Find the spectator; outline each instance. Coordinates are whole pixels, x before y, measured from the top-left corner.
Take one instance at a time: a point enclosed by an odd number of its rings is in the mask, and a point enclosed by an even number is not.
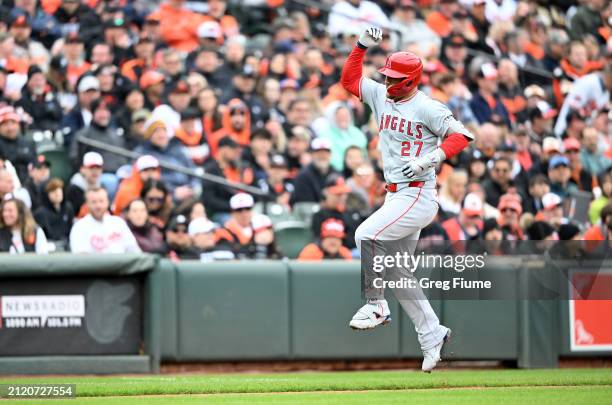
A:
[[[130,230],[134,236],[139,247],[143,252],[150,253],[154,253],[164,255],[167,250],[162,231],[156,226],[149,221],[147,207],[142,199],[133,199],[125,209],[125,219]]]
[[[592,127],[586,127],[582,133],[582,149],[580,153],[580,159],[585,170],[592,175],[597,176],[612,165],[612,160],[601,153],[599,149],[600,141],[600,135],[596,129]]]
[[[208,135],[208,142],[212,156],[216,158],[219,140],[225,136],[229,136],[237,143],[242,146],[248,146],[251,133],[251,119],[249,110],[246,104],[241,100],[236,98],[229,101],[227,108],[223,111],[221,128]]]
[[[162,39],[169,45],[182,51],[187,52],[191,51],[198,46],[198,42],[197,29],[200,23],[204,21],[204,17],[186,8],[184,0],[170,0],[161,4],[155,12],[147,17],[151,19],[155,19],[160,21],[160,34]]]
[[[86,196],[86,203],[89,213],[84,217],[75,223],[70,233],[70,248],[73,253],[140,253],[141,251],[134,237],[126,223],[121,217],[115,216],[109,214],[109,204],[108,193],[101,187],[87,189]]]
[[[580,5],[571,19],[570,24],[571,29],[570,33],[574,39],[580,40],[584,38],[585,35],[590,34],[597,35],[597,29],[603,25],[601,20],[600,11],[605,7],[605,0],[587,0]]]
[[[260,129],[251,134],[249,145],[243,149],[241,160],[247,164],[253,171],[255,181],[259,181],[261,179],[265,179],[266,175],[266,171],[270,165],[270,155],[272,151],[272,136],[270,132],[265,129]]]
[[[248,110],[250,113],[250,118],[251,122],[254,127],[262,127],[265,122],[265,116],[268,114],[263,102],[256,92],[256,73],[254,69],[251,65],[244,65],[241,71],[236,74],[233,78],[233,87],[228,89],[224,88],[224,93],[221,101],[229,103],[234,99],[238,99],[248,106]]]
[[[131,176],[121,181],[113,205],[113,214],[120,215],[132,200],[139,198],[145,182],[150,179],[160,180],[161,176],[161,171],[159,162],[154,156],[148,155],[143,155],[136,160],[132,167]]]
[[[292,183],[288,178],[288,173],[287,162],[284,156],[279,154],[271,155],[269,166],[266,171],[266,177],[260,178],[257,184],[261,190],[267,194],[266,201],[274,202],[285,206],[288,211],[289,209],[289,200],[294,188]]]
[[[546,70],[552,72],[559,66],[563,57],[566,52],[569,41],[569,37],[566,31],[557,28],[549,30],[545,48],[545,55],[542,61]]]
[[[558,240],[559,238],[557,233],[552,225],[546,222],[540,221],[536,221],[527,228],[527,236],[529,240],[541,241],[546,240]]]
[[[45,185],[41,203],[39,207],[34,212],[34,217],[42,229],[49,240],[54,242],[56,246],[56,250],[65,250],[68,246],[70,230],[73,224],[75,214],[72,205],[64,197],[64,182],[58,178],[51,178]]]
[[[175,137],[170,139],[166,125],[161,121],[154,121],[150,123],[145,132],[145,137],[147,140],[144,144],[136,148],[134,152],[143,155],[150,155],[158,159],[158,161],[168,164],[189,169],[194,169],[195,167],[186,149],[182,144],[180,140]],[[190,198],[199,193],[200,187],[197,181],[186,174],[162,168],[161,174],[161,178],[173,195],[176,200],[181,201]]]
[[[139,80],[139,85],[143,92],[144,92],[145,98],[144,104],[146,108],[152,110],[161,105],[164,91],[165,76],[160,72],[153,70],[146,70],[141,76]]]
[[[28,173],[28,165],[36,160],[36,149],[33,141],[27,138],[21,134],[20,121],[20,117],[11,107],[0,114],[0,157],[10,159],[16,169],[19,179],[23,182],[27,179]]]
[[[87,207],[85,204],[85,193],[88,189],[100,187],[101,185],[102,168],[104,163],[102,155],[97,152],[88,152],[84,154],[79,172],[73,175],[68,186],[66,196],[73,208],[77,218],[81,218],[87,214]]]
[[[563,211],[562,201],[560,197],[554,193],[550,192],[545,194],[542,198],[542,210],[539,211],[535,218],[536,220],[540,220],[550,224],[555,228],[553,229],[559,229],[560,225],[567,222],[567,218],[564,218]]]
[[[281,252],[278,251],[275,240],[275,236],[272,222],[269,217],[262,215],[255,215],[252,220],[254,248],[250,256],[255,259],[279,259],[282,257]]]
[[[487,203],[493,206],[498,206],[500,197],[508,191],[512,184],[512,173],[511,169],[512,163],[504,158],[498,158],[493,160],[493,165],[490,174],[490,178],[483,183],[483,187],[485,191]]]
[[[306,245],[300,253],[297,260],[302,261],[318,261],[326,259],[334,259],[351,260],[352,256],[351,252],[347,247],[343,246],[343,240],[346,236],[342,222],[332,218],[330,218],[321,225],[320,240]]]
[[[441,37],[447,37],[451,32],[451,17],[459,8],[459,4],[450,0],[441,0],[438,4],[437,9],[429,14],[426,21],[429,26],[435,33]]]
[[[441,224],[448,236],[449,240],[453,241],[466,240],[473,240],[480,239],[480,234],[482,227],[482,221],[484,212],[482,200],[476,195],[471,193],[466,195],[460,211],[457,216],[452,217]]]
[[[322,223],[331,218],[341,221],[346,231],[346,236],[344,241],[344,245],[350,248],[355,248],[355,239],[354,235],[357,228],[364,219],[358,211],[352,210],[347,210],[346,206],[349,192],[351,192],[351,188],[347,185],[343,177],[336,174],[330,176],[326,179],[322,193],[323,198],[320,205],[320,210],[315,213],[312,218],[312,228],[315,235],[320,234]]]
[[[12,254],[20,254],[33,252],[39,254],[48,254],[47,240],[43,231],[36,223],[30,211],[22,201],[11,196],[5,197],[0,204],[0,252],[8,252]]]
[[[598,223],[594,224],[585,232],[584,236],[584,240],[591,241],[599,241],[610,240],[610,236],[612,235],[612,204],[609,204],[604,207],[603,208],[600,213],[600,218]]]
[[[508,240],[515,241],[524,239],[523,233],[519,221],[522,212],[521,199],[517,194],[510,194],[508,193],[501,196],[497,207],[500,212],[500,216],[497,221],[500,225],[503,236],[503,240]]]
[[[538,211],[542,210],[544,205],[543,204],[542,197],[550,192],[550,186],[547,177],[541,174],[537,174],[530,178],[529,182],[528,193],[526,197],[523,201],[523,211],[530,213],[535,215]]]
[[[564,99],[570,90],[574,81],[594,71],[602,69],[603,65],[601,61],[589,61],[587,50],[585,43],[578,41],[574,41],[569,44],[569,51],[566,58],[562,59],[559,66],[554,71],[553,91],[558,107],[563,104]]]
[[[612,172],[605,172],[599,176],[598,181],[599,186],[599,191],[601,195],[591,202],[589,209],[589,218],[592,224],[594,224],[599,220],[601,211],[610,201],[610,199],[612,196]]]
[[[508,113],[497,93],[498,89],[498,83],[497,79],[498,75],[497,70],[493,64],[489,63],[485,63],[480,66],[477,75],[477,80],[478,90],[471,101],[470,106],[479,123],[492,122],[497,117],[505,124],[509,126],[510,124]]]
[[[391,22],[398,29],[393,31],[392,36],[394,42],[393,49],[405,49],[418,38],[418,42],[421,50],[425,53],[431,51],[432,48],[438,48],[441,42],[439,36],[426,24],[424,20],[417,16],[417,4],[412,0],[400,0],[399,4],[391,18]]]
[[[288,104],[286,115],[286,121],[283,125],[286,133],[291,133],[292,128],[296,126],[301,126],[309,129],[312,121],[312,109],[308,101],[303,98],[297,97]]]
[[[290,178],[295,178],[299,171],[311,162],[311,156],[309,152],[309,147],[311,143],[312,135],[310,131],[307,127],[299,126],[295,126],[290,129],[287,141],[287,146],[285,154],[288,164]]]
[[[312,156],[312,163],[302,169],[296,177],[294,182],[295,190],[290,201],[292,205],[298,202],[319,202],[322,198],[322,191],[326,181],[333,174],[338,174],[331,166],[331,143],[327,140],[318,138],[313,140],[311,144]]]
[[[85,75],[79,79],[76,85],[77,93],[77,104],[68,114],[64,115],[61,123],[64,139],[64,147],[70,147],[73,142],[75,134],[83,128],[89,126],[92,120],[92,103],[100,98],[100,85],[99,81],[95,76],[89,75]]]
[[[560,240],[565,240],[567,241],[572,240],[576,241],[579,240],[583,240],[583,234],[580,229],[576,224],[572,223],[568,223],[566,224],[562,224],[559,228],[557,232]]]
[[[24,185],[24,187],[28,192],[31,202],[31,209],[33,212],[41,205],[44,188],[45,183],[49,180],[50,174],[50,164],[44,155],[38,155],[36,160],[28,165],[28,177]]]
[[[180,115],[190,106],[191,98],[188,85],[184,80],[180,79],[170,85],[169,91],[167,97],[167,102],[156,106],[152,112],[152,119],[164,122],[167,128],[169,135],[173,136],[175,132],[180,126]]]
[[[112,117],[118,128],[121,128],[126,136],[126,143],[131,149],[139,144],[143,141],[141,137],[135,137],[132,131],[132,126],[135,122],[134,117],[134,113],[144,111],[150,113],[149,111],[145,109],[145,102],[144,93],[139,88],[135,87],[127,92],[125,96],[125,104],[116,111]],[[143,121],[147,119],[147,114],[142,119]]]
[[[345,32],[349,27],[359,32],[370,26],[374,25],[382,28],[386,28],[390,26],[389,20],[380,7],[374,2],[363,0],[342,0],[335,3],[330,11],[327,27],[327,30],[332,37],[336,36]]]
[[[140,195],[141,199],[145,202],[148,213],[149,221],[160,229],[164,229],[172,211],[172,201],[170,193],[163,182],[154,178],[150,178],[144,182]]]
[[[49,62],[49,53],[45,47],[39,42],[31,38],[32,31],[30,18],[24,11],[18,8],[14,8],[8,16],[9,24],[9,31],[14,38],[15,44],[14,54],[21,58],[27,59],[34,65],[38,65],[47,66]]]
[[[354,125],[349,108],[341,103],[335,103],[326,108],[327,123],[324,128],[320,130],[318,135],[320,139],[327,139],[331,145],[331,164],[334,169],[338,171],[343,171],[344,167],[344,158],[346,150],[352,146],[356,146],[360,148],[365,149],[367,145],[367,139],[364,133]]]
[[[251,170],[240,166],[240,149],[237,143],[231,137],[224,137],[219,140],[217,158],[208,159],[204,166],[205,172],[209,174],[222,177],[233,182],[247,184],[252,184],[254,178]],[[230,210],[230,198],[234,195],[233,191],[214,182],[206,180],[203,180],[202,189],[206,191],[202,194],[202,201],[209,211],[209,215],[215,222],[222,223],[228,218]]]
[[[565,157],[561,155],[557,155],[550,159],[548,174],[550,181],[550,187],[552,192],[558,195],[562,198],[567,198],[578,189],[576,185],[570,182],[571,172],[569,165],[569,160]]]
[[[461,33],[454,33],[444,39],[441,58],[441,61],[448,70],[450,74],[456,75],[456,77],[462,77],[466,74],[467,51],[466,41],[464,37]]]
[[[180,261],[178,260],[189,258],[191,254],[190,249],[192,245],[190,237],[188,233],[188,226],[189,222],[184,215],[179,215],[172,218],[169,222],[165,232],[165,238],[169,251],[168,256],[174,261]]]
[[[218,233],[219,240],[223,240],[232,245],[237,257],[240,258],[252,258],[255,252],[255,235],[253,223],[256,216],[253,215],[252,209],[254,205],[254,200],[251,195],[244,193],[239,193],[230,198],[230,204],[231,212],[230,216]]]
[[[450,217],[458,215],[462,208],[462,202],[466,194],[466,188],[468,181],[468,174],[464,171],[455,171],[447,177],[440,190],[439,202],[439,206],[445,217]]]
[[[573,138],[576,140],[580,140],[582,133],[586,126],[586,119],[579,110],[570,109],[566,117],[566,127],[565,131],[564,138]]]
[[[563,143],[564,147],[565,155],[568,159],[570,163],[571,175],[571,182],[577,186],[579,190],[591,192],[594,177],[582,167],[580,151],[581,147],[580,142],[574,138],[566,138]]]
[[[221,260],[234,260],[236,256],[230,243],[226,240],[219,240],[216,236],[216,225],[211,221],[205,218],[197,218],[190,222],[188,228],[188,234],[191,239],[191,247],[186,257],[199,260],[203,262],[209,262]]]
[[[211,152],[201,128],[202,126],[200,121],[201,115],[197,109],[193,108],[188,108],[181,113],[180,126],[175,130],[175,135],[185,147],[189,156],[195,165],[201,165],[208,157]]]
[[[59,123],[62,119],[63,115],[61,107],[57,98],[52,89],[48,84],[44,73],[41,68],[36,65],[32,65],[28,70],[28,80],[22,90],[22,95],[17,105],[23,108],[32,118],[31,130],[45,130],[56,131],[59,127]]]
[[[371,212],[376,208],[382,205],[385,193],[382,181],[378,180],[370,162],[364,162],[353,171],[352,175],[347,181],[347,185],[351,188],[351,192],[348,197],[347,202],[347,209],[357,211],[363,213],[367,213]]]
[[[76,133],[70,151],[70,157],[76,162],[82,160],[85,153],[92,151],[97,151],[102,155],[104,163],[103,169],[104,173],[101,180],[103,182],[111,197],[114,197],[118,184],[118,179],[115,174],[121,166],[128,164],[129,160],[123,156],[81,143],[80,140],[92,140],[120,148],[125,149],[126,146],[124,137],[111,124],[112,113],[108,104],[100,100],[96,100],[91,106],[93,115],[91,125],[84,128]]]
[[[526,118],[525,110],[526,106],[526,101],[523,95],[523,86],[519,82],[518,68],[513,61],[509,59],[502,59],[499,63],[499,67],[498,71],[500,80],[499,85],[499,92],[501,100],[509,114],[510,121],[514,123],[517,122],[523,122]]]

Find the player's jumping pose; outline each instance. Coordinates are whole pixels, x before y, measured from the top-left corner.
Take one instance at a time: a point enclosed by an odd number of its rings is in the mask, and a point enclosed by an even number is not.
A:
[[[372,27],[362,34],[347,60],[342,72],[342,86],[371,107],[379,126],[379,149],[382,155],[387,193],[383,206],[362,223],[356,232],[356,242],[363,255],[364,241],[391,241],[403,239],[417,242],[421,230],[432,221],[438,210],[435,169],[441,162],[457,154],[466,147],[473,136],[462,124],[455,119],[448,108],[418,90],[423,65],[419,57],[409,52],[397,52],[388,57],[385,66],[378,71],[386,77],[384,86],[362,75],[362,63],[367,48],[378,44],[382,38],[382,30]],[[444,343],[450,335],[450,329],[441,325],[438,318],[421,290],[393,290],[401,305],[414,324],[424,356],[421,370],[429,372],[436,366]],[[371,329],[390,322],[390,311],[382,289],[376,293],[366,293],[367,303],[354,315],[349,325],[355,329]],[[413,254],[415,245],[405,248]]]

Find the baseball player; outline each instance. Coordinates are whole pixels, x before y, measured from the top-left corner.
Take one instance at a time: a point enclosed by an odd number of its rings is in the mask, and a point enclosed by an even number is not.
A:
[[[430,98],[417,88],[421,77],[423,66],[419,57],[409,52],[397,52],[389,56],[384,67],[378,71],[386,77],[384,85],[362,76],[362,64],[367,48],[378,44],[382,38],[382,30],[371,26],[362,34],[343,67],[341,82],[344,88],[369,105],[375,115],[379,128],[379,149],[382,155],[387,193],[383,206],[362,223],[356,231],[356,244],[363,254],[367,242],[405,240],[411,242],[406,248],[412,255],[421,230],[432,221],[438,210],[435,169],[441,162],[454,156],[466,147],[473,136],[452,114],[446,106]],[[422,371],[430,372],[440,360],[441,348],[450,336],[450,329],[442,325],[422,291],[418,289],[393,289],[403,308],[414,324],[424,356]],[[350,322],[350,327],[362,330],[390,323],[390,311],[384,296],[384,289],[369,289],[365,288],[367,303],[359,309]]]

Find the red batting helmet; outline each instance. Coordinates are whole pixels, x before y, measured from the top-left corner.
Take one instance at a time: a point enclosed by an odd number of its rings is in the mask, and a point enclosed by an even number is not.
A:
[[[383,75],[393,78],[405,78],[405,79],[391,86],[387,89],[387,93],[391,96],[395,97],[405,95],[418,85],[421,79],[421,75],[423,68],[422,60],[416,55],[410,52],[397,52],[390,55],[387,59],[384,67],[378,70]]]

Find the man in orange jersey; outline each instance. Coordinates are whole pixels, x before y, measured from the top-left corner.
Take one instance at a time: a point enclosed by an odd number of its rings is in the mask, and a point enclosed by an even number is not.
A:
[[[320,240],[305,246],[298,256],[298,261],[317,261],[325,259],[334,259],[351,260],[352,256],[350,250],[342,244],[343,239],[345,236],[344,226],[341,221],[331,218],[323,223],[321,227]]]

